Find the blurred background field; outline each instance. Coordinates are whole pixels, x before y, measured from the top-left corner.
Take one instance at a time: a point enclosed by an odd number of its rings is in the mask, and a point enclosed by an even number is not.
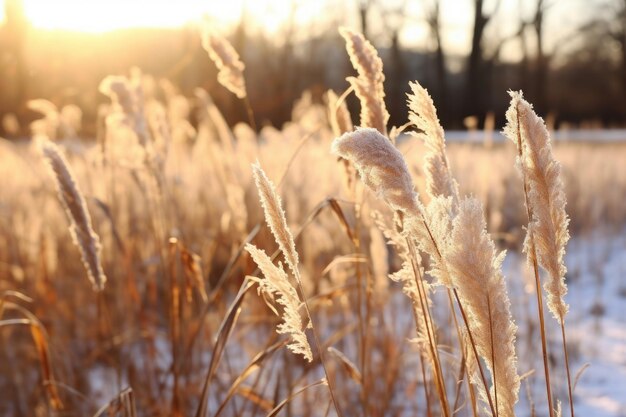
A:
[[[408,81],[417,80],[430,90],[446,133],[451,168],[464,194],[472,194],[483,202],[488,229],[500,248],[509,250],[504,266],[518,332],[519,373],[524,374],[518,416],[547,416],[534,307],[534,289],[521,247],[527,224],[522,183],[515,167],[516,148],[500,134],[511,89],[523,89],[553,134],[555,158],[561,162],[572,238],[567,253],[570,346],[577,412],[581,417],[626,416],[626,28],[626,1],[566,0],[283,1],[170,2],[94,2],[5,0],[0,45],[0,318],[12,320],[29,310],[44,326],[46,343],[34,343],[28,328],[0,325],[0,416],[91,416],[111,402],[106,414],[132,416],[115,407],[130,386],[140,416],[194,416],[222,321],[245,277],[259,272],[241,247],[249,241],[271,254],[277,247],[265,224],[250,166],[257,160],[278,188],[297,245],[304,284],[325,341],[373,376],[367,386],[367,401],[346,362],[334,361],[332,371],[341,404],[354,415],[385,416],[425,415],[424,381],[418,370],[409,300],[387,276],[402,266],[375,223],[375,212],[390,213],[367,189],[356,201],[343,184],[343,167],[329,151],[333,137],[326,91],[344,92],[353,71],[336,28],[345,24],[363,32],[375,44],[384,63],[389,127],[406,124]],[[295,390],[323,376],[318,362],[310,365],[285,349],[269,349],[280,340],[274,329],[278,320],[253,290],[247,295],[209,394],[208,415],[263,416]],[[102,264],[109,281],[101,301],[92,290],[35,137],[48,136],[65,150],[102,242]],[[98,85],[111,74],[127,76],[142,95],[157,175],[145,166],[145,147],[131,127],[106,122],[115,109]],[[200,26],[207,24],[227,37],[241,56],[254,123],[249,122],[245,104],[217,82],[217,70],[201,45]],[[325,390],[312,388],[287,405],[281,414],[297,416],[334,415]],[[424,196],[423,143],[405,132],[397,138],[420,193]],[[449,331],[450,319],[440,291],[434,301],[446,363],[455,370],[459,363]],[[557,325],[549,324],[556,397],[567,403]],[[271,352],[232,392],[228,391],[249,362],[264,348]],[[368,311],[369,357],[361,358],[362,331],[358,329],[361,311]],[[366,271],[371,305],[360,307],[358,271]],[[359,101],[352,94],[346,99],[355,125],[359,124]],[[346,225],[362,239],[358,249],[350,239]],[[64,409],[55,411],[49,399],[58,394]],[[463,395],[459,415],[470,415]],[[358,218],[354,215],[357,200],[363,210]],[[455,373],[445,374],[454,388]]]
[[[554,127],[623,128],[626,108],[626,50],[623,0],[384,0],[310,1],[234,0],[229,2],[188,0],[176,4],[139,0],[102,2],[18,0],[3,0],[4,24],[0,32],[1,59],[0,64],[0,115],[16,114],[20,130],[4,123],[4,134],[23,135],[28,132],[28,123],[38,116],[24,106],[28,99],[47,98],[60,107],[67,104],[77,105],[83,113],[84,137],[94,136],[98,105],[107,102],[96,88],[105,75],[126,73],[135,65],[158,80],[164,78],[172,82],[183,94],[190,97],[197,86],[209,91],[230,124],[245,120],[245,112],[233,96],[217,84],[215,68],[207,58],[197,35],[200,22],[206,21],[226,35],[247,65],[248,92],[259,123],[278,126],[290,119],[293,103],[308,89],[316,102],[329,87],[342,92],[351,68],[336,27],[346,25],[358,28],[376,46],[384,62],[386,77],[385,86],[391,126],[405,123],[405,98],[409,81],[418,79],[432,94],[446,129],[482,128],[488,112],[494,113],[496,126],[501,126],[507,103],[506,89],[521,89],[538,110]]]

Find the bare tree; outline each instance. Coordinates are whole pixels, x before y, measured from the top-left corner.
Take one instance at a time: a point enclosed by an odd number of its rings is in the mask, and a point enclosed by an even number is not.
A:
[[[437,86],[437,92],[436,96],[441,114],[447,117],[448,112],[447,105],[447,82],[445,56],[443,48],[440,9],[441,0],[434,0],[431,6],[426,12],[426,18],[430,31],[431,40],[435,46],[435,62]]]
[[[406,22],[406,0],[402,0],[394,4],[384,4],[380,1],[375,3],[380,13],[381,20],[385,34],[390,38],[390,46],[388,62],[389,64],[388,74],[392,76],[387,79],[389,99],[387,105],[393,118],[395,114],[399,115],[405,113],[404,97],[407,75],[407,71],[401,44],[400,43],[400,33]],[[392,120],[392,123],[399,123],[401,120]]]
[[[612,38],[618,45],[620,49],[621,71],[621,79],[622,95],[623,99],[626,99],[626,0],[618,0],[616,4],[616,14],[615,22],[612,29],[610,29],[610,34]]]
[[[373,4],[373,0],[359,0],[358,4],[359,12],[359,16],[361,28],[361,32],[366,39],[369,39],[369,35],[367,19],[370,10]]]
[[[485,81],[485,77],[483,72],[484,64],[483,38],[486,27],[496,13],[500,6],[502,0],[496,0],[495,5],[491,13],[484,12],[484,0],[473,0],[474,6],[474,15],[472,31],[472,44],[467,66],[467,73],[465,107],[465,114],[483,114],[485,109],[485,92],[486,88]]]
[[[548,94],[547,89],[547,80],[549,68],[549,60],[545,53],[544,42],[544,25],[545,15],[548,9],[556,3],[555,1],[549,3],[544,0],[536,0],[536,6],[534,16],[531,24],[535,31],[536,47],[536,61],[534,91],[535,95],[534,102],[539,111],[546,111]]]

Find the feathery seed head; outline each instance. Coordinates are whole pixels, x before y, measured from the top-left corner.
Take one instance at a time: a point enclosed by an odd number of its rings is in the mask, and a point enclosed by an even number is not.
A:
[[[101,265],[100,253],[101,249],[99,237],[93,229],[90,216],[83,196],[80,191],[68,164],[58,147],[52,143],[47,141],[42,143],[42,152],[49,166],[54,177],[59,197],[70,222],[70,233],[81,254],[81,257],[89,278],[97,292],[103,290],[106,282],[106,278]]]
[[[339,98],[333,90],[328,90],[326,97],[327,97],[328,110],[331,127],[335,136],[339,136],[342,134],[353,130],[352,121],[345,100],[344,100],[339,103]]]
[[[509,300],[504,279],[501,272],[501,264],[504,258],[504,251],[497,256],[495,245],[487,233],[483,210],[479,201],[473,198],[466,198],[459,203],[459,211],[454,221],[450,241],[444,256],[449,265],[452,280],[467,315],[478,353],[482,357],[491,373],[496,385],[491,387],[491,397],[494,398],[497,390],[498,415],[502,417],[514,417],[514,406],[518,399],[520,381],[517,372],[517,359],[515,349],[515,341],[516,327],[512,319]]]
[[[285,214],[282,208],[280,196],[277,193],[273,184],[268,178],[258,162],[252,165],[253,174],[265,215],[266,221],[280,248],[284,255],[289,267],[296,276],[299,276],[298,271],[298,265],[299,261],[293,237],[287,225]]]
[[[362,34],[343,27],[338,30],[346,42],[346,48],[353,66],[358,71],[358,77],[348,77],[348,81],[353,88],[361,104],[360,121],[362,126],[374,128],[384,135],[388,134],[386,128],[389,117],[384,100],[385,95],[383,83],[385,79],[383,71],[383,63],[372,44],[364,38]]]
[[[418,211],[417,194],[410,173],[402,155],[388,139],[375,129],[371,128],[359,128],[353,132],[349,132],[334,140],[332,144],[332,153],[351,162],[357,169],[363,182],[394,209],[409,213],[414,213]]]
[[[308,362],[312,362],[312,352],[304,330],[306,326],[300,314],[300,308],[302,304],[296,290],[289,281],[288,276],[280,264],[278,266],[274,265],[269,256],[262,250],[251,244],[246,244],[246,249],[260,269],[266,279],[250,278],[259,284],[259,290],[265,294],[272,300],[282,305],[284,308],[282,315],[283,322],[277,328],[277,333],[282,334],[289,334],[291,338],[291,342],[287,347],[296,354],[302,354]],[[271,307],[278,316],[280,314]]]
[[[247,96],[245,81],[243,75],[245,67],[238,54],[231,44],[223,37],[207,27],[205,27],[202,36],[202,43],[210,58],[215,64],[219,70],[218,77],[218,81],[231,92],[241,99]]]
[[[434,103],[427,90],[416,82],[411,82],[410,86],[413,93],[408,95],[409,113],[409,120],[420,132],[413,135],[423,140],[427,148],[427,153],[425,157],[425,167],[427,191],[431,198],[438,196],[453,197],[455,201],[458,200],[458,185],[451,174],[447,157],[445,151],[444,131],[439,121]]]
[[[530,262],[535,253],[537,262],[550,274],[544,285],[547,295],[547,304],[554,317],[559,321],[563,320],[568,311],[568,306],[563,299],[568,290],[565,281],[566,268],[564,264],[565,247],[569,239],[568,225],[569,219],[565,211],[566,199],[560,172],[560,163],[553,157],[550,137],[544,122],[534,111],[532,105],[525,100],[521,92],[509,92],[512,98],[510,106],[506,113],[507,123],[504,132],[518,147],[518,158],[517,165],[528,185],[528,200],[531,216],[524,247]]]

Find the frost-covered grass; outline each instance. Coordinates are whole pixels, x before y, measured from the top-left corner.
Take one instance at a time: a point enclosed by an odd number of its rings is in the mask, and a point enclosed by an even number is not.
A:
[[[113,104],[104,109],[98,144],[85,145],[75,139],[76,131],[51,102],[37,101],[44,118],[33,124],[34,138],[26,143],[0,142],[0,365],[0,415],[69,416],[105,413],[129,416],[261,416],[278,414],[312,416],[486,416],[489,408],[499,410],[499,417],[548,416],[541,333],[546,335],[553,398],[563,403],[563,415],[570,413],[560,327],[546,307],[545,326],[539,325],[534,275],[521,251],[529,219],[549,211],[556,226],[532,228],[539,243],[567,223],[559,213],[565,198],[572,238],[566,254],[569,313],[565,318],[578,417],[624,416],[626,401],[625,297],[626,239],[622,233],[626,219],[626,143],[555,142],[552,151],[543,130],[538,128],[538,164],[522,157],[526,186],[538,188],[543,174],[548,192],[529,194],[515,168],[516,144],[493,142],[445,144],[428,92],[414,83],[411,120],[425,135],[393,141],[399,130],[386,128],[382,65],[373,47],[358,34],[349,32],[349,50],[360,77],[349,79],[363,106],[360,123],[378,128],[354,133],[348,110],[337,100],[328,108],[306,96],[294,108],[292,119],[279,130],[265,125],[259,132],[242,123],[231,129],[207,94],[199,90],[194,99],[178,94],[172,85],[135,73],[132,78],[110,77],[102,90]],[[78,187],[60,194],[69,212],[60,205],[38,148],[46,140],[58,140]],[[100,240],[103,250],[94,257],[108,279],[100,292],[94,292],[77,249]],[[245,98],[243,67],[231,48],[221,61],[222,83]],[[508,123],[532,113],[533,126],[544,126],[525,103],[520,114],[521,95],[514,95]],[[298,336],[298,352],[306,352],[306,360],[286,349],[288,338],[276,328],[288,316],[288,334]],[[266,210],[264,216],[250,165],[257,162],[272,183],[258,180]],[[329,151],[341,125],[347,128],[340,160]],[[72,242],[67,221],[85,220],[91,214]],[[501,276],[495,249],[509,249]],[[481,390],[494,386],[495,408]],[[272,232],[288,254],[286,269]],[[551,252],[559,259],[564,232]],[[343,124],[331,119],[341,109]],[[531,195],[532,214],[523,206]],[[518,373],[523,381],[517,404]],[[255,253],[261,272],[247,253]],[[273,277],[273,286],[257,284]],[[553,181],[561,162],[560,181]],[[512,320],[518,325],[515,344]],[[369,132],[365,153],[363,132]]]

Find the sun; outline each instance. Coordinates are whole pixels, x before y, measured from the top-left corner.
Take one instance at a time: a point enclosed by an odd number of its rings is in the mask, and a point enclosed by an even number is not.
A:
[[[235,0],[224,2],[218,7],[214,7],[216,2],[203,0],[162,1],[148,0],[118,0],[108,1],[86,0],[23,0],[25,16],[34,27],[44,29],[60,29],[87,32],[104,32],[119,29],[135,27],[156,27],[160,28],[179,27],[191,21],[199,20],[204,14],[210,13],[216,18],[223,20],[231,20],[236,19],[241,10],[242,2]]]
[[[33,28],[42,29],[98,33],[127,28],[175,28],[208,18],[226,25],[238,22],[245,8],[246,17],[254,21],[255,25],[271,32],[277,30],[284,21],[289,18],[289,9],[283,0],[110,0],[22,0],[25,16]],[[5,0],[0,0],[0,18],[3,13]]]

